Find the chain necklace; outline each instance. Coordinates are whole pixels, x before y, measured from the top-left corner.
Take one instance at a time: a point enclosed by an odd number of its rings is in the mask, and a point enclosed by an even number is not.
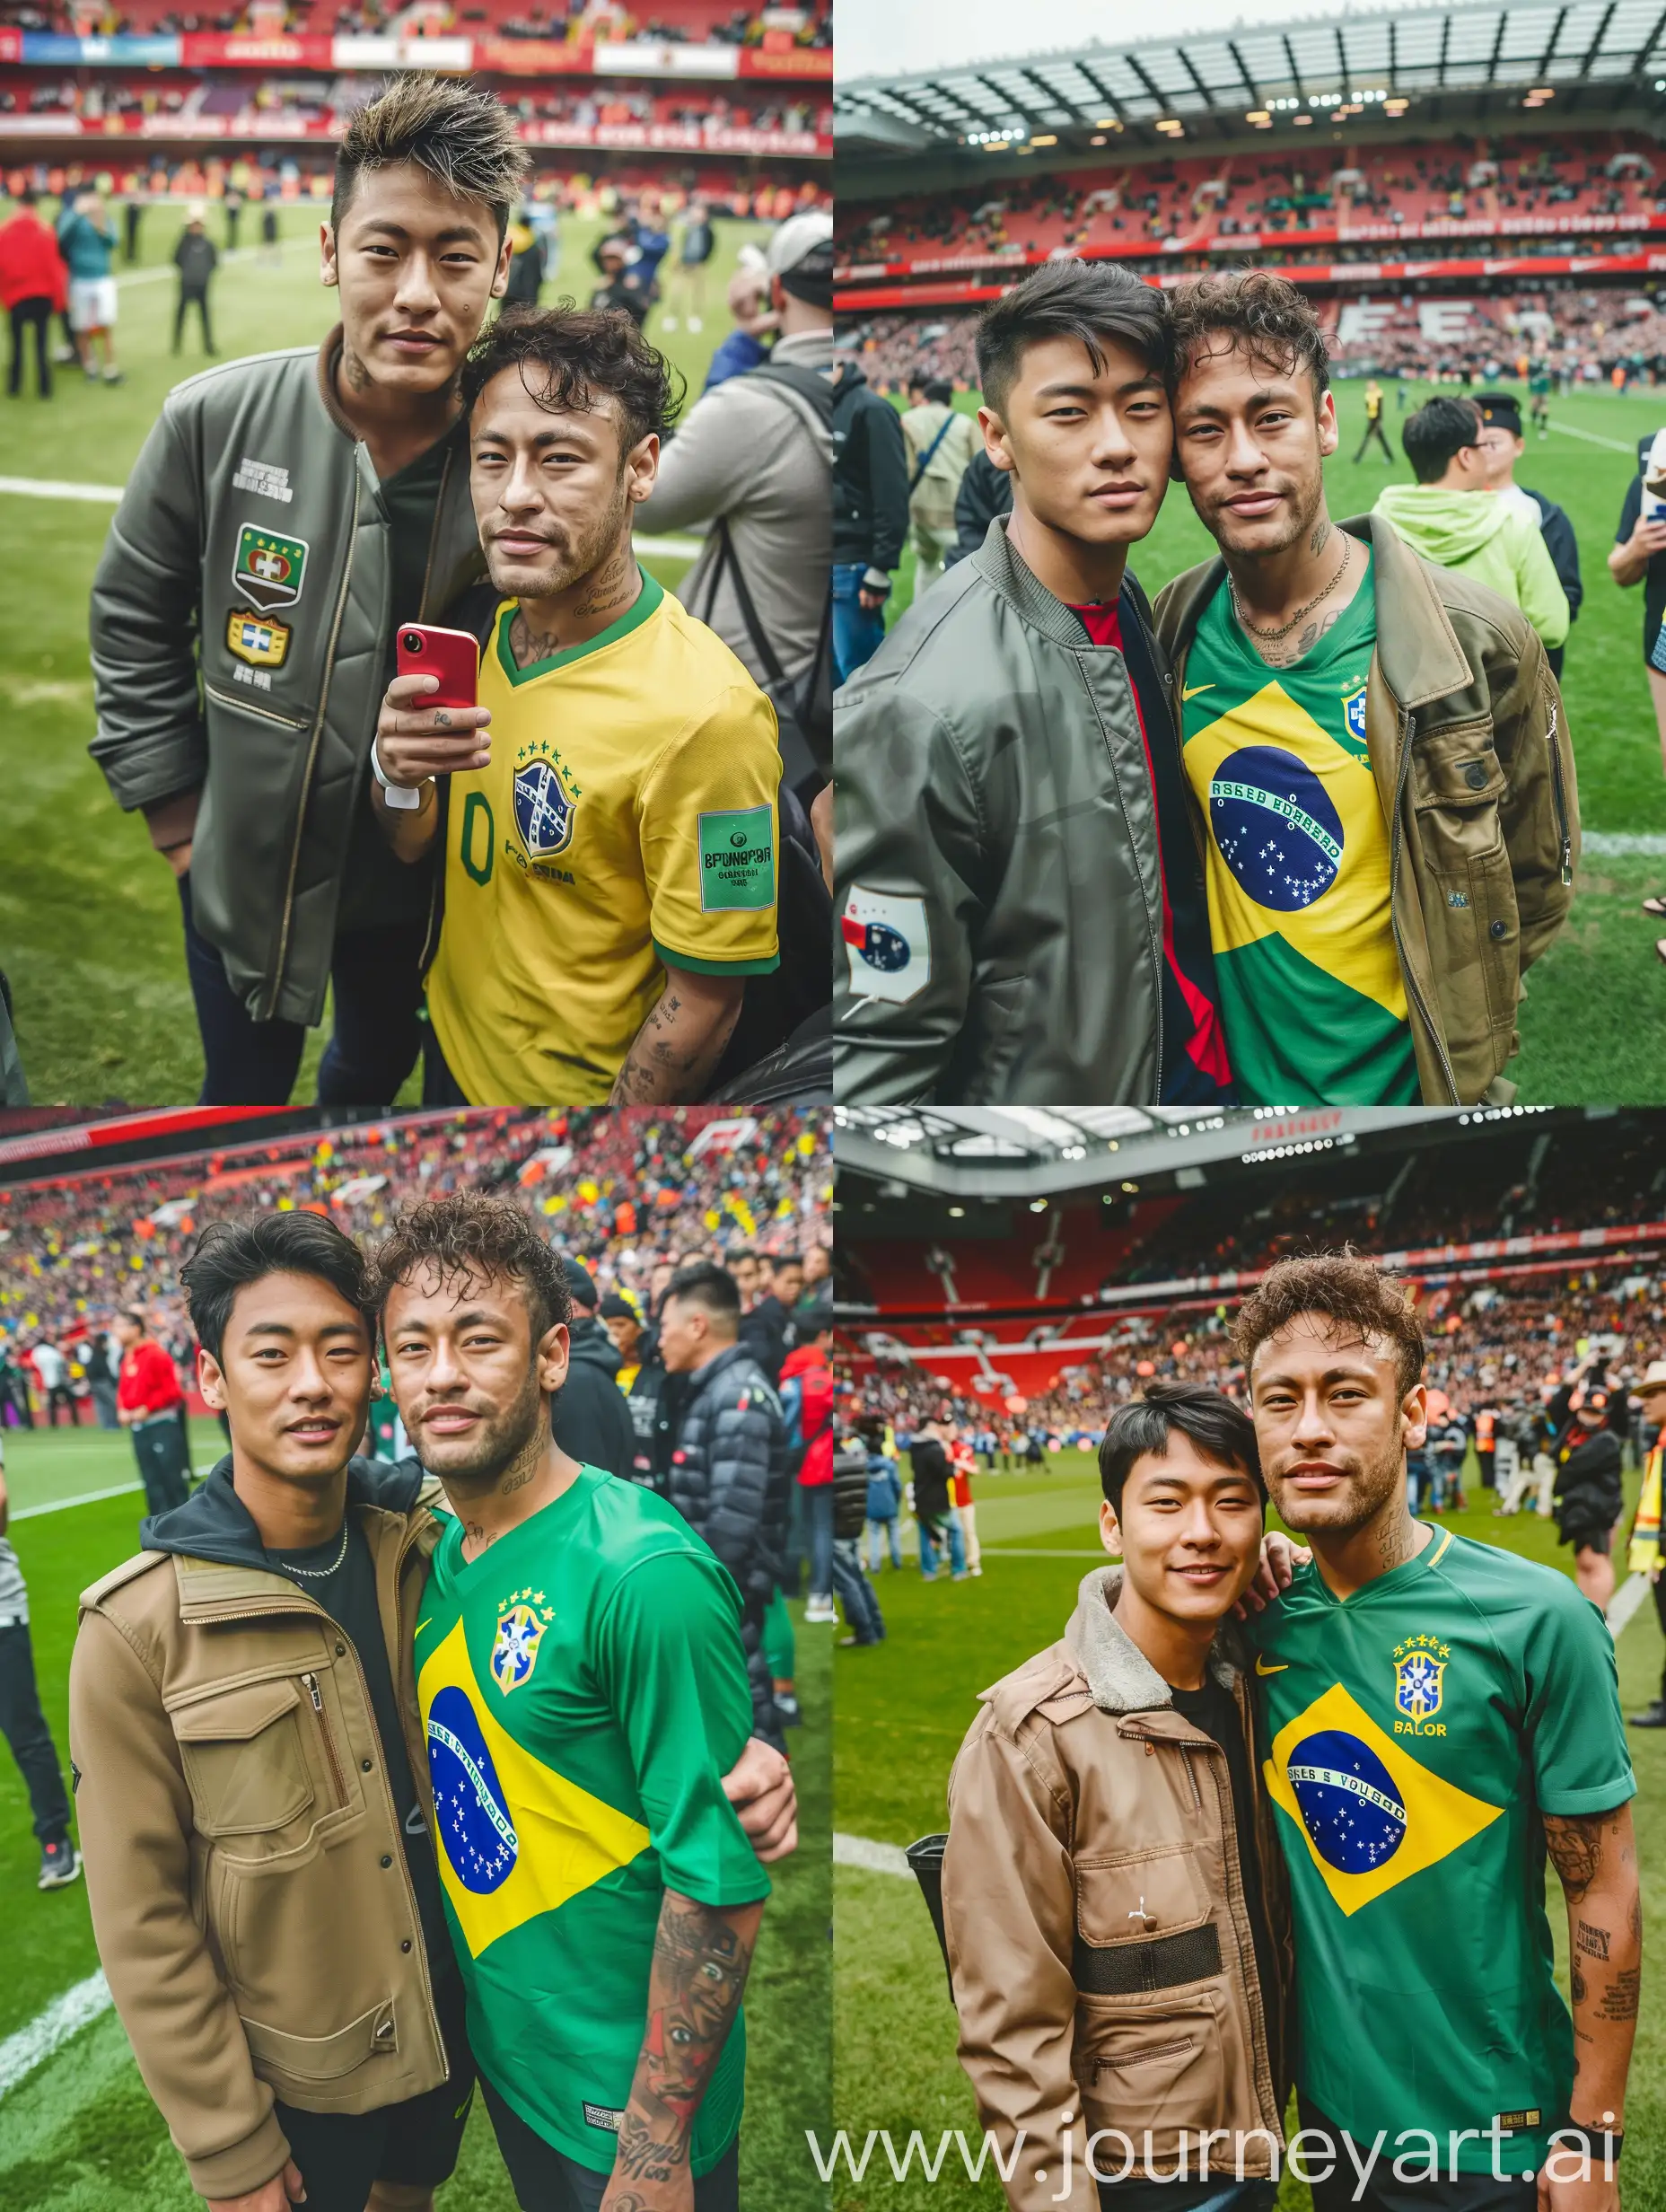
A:
[[[1245,614],[1233,581],[1229,577],[1229,587],[1236,617],[1241,628],[1252,636],[1268,643],[1276,643],[1285,636],[1335,589],[1347,571],[1352,553],[1352,540],[1344,534],[1343,540],[1344,549],[1342,561],[1325,586],[1305,603],[1282,626],[1276,628],[1265,628],[1251,623]]]
[[[279,1571],[289,1576],[295,1576],[309,1579],[324,1579],[338,1571],[346,1558],[350,1528],[344,1519],[340,1548],[336,1558],[324,1567],[308,1569],[286,1562]]]

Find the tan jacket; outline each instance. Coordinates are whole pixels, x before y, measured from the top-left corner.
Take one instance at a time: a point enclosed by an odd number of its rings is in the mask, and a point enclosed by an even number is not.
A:
[[[1477,582],[1423,560],[1379,514],[1339,525],[1372,548],[1378,632],[1365,696],[1365,733],[1373,777],[1390,837],[1391,922],[1406,989],[1424,1104],[1508,1102],[1514,1087],[1498,1079],[1520,1042],[1514,1024],[1526,968],[1548,948],[1567,917],[1580,843],[1573,751],[1560,696],[1540,641],[1520,611]],[[1172,580],[1156,601],[1157,634],[1168,657],[1178,723],[1188,651],[1202,613],[1226,573],[1219,556]],[[1200,847],[1208,832],[1193,809]]]
[[[986,1690],[950,1778],[951,1824],[942,1874],[945,1932],[960,2027],[960,2056],[1004,2168],[1025,2131],[1005,2191],[1014,2212],[1098,2212],[1098,2191],[1083,2162],[1087,2135],[1118,2129],[1135,2146],[1130,2179],[1146,2174],[1144,2133],[1159,2176],[1174,2178],[1184,2129],[1189,2180],[1197,2181],[1199,2129],[1243,2137],[1243,2175],[1267,2177],[1289,2085],[1282,2020],[1290,1972],[1287,1893],[1269,1806],[1257,1790],[1261,1883],[1285,1990],[1262,1990],[1241,1878],[1225,1752],[1173,1710],[1169,1689],[1111,1616],[1122,1570],[1109,1567],[1087,1575],[1065,1638]],[[1254,1755],[1249,1682],[1216,1647],[1210,1668],[1232,1691]],[[1100,2172],[1118,2174],[1127,2154],[1116,2139],[1095,2151]],[[1237,2142],[1224,2139],[1211,2149],[1210,2172],[1235,2172]],[[1062,2199],[1061,2135],[1074,2136],[1074,2193]]]
[[[100,1958],[144,2078],[202,2196],[230,2197],[255,2189],[282,2169],[289,2148],[272,2108],[275,2095],[301,2110],[359,2113],[436,2087],[448,2074],[418,1917],[367,1686],[356,1655],[323,1610],[278,1574],[153,1549],[129,1561],[83,1593],[69,1687],[79,1833]],[[349,1502],[369,1541],[412,1772],[432,1828],[432,1801],[414,1681],[413,1634],[428,1560],[441,1533],[426,1485],[407,1511]]]

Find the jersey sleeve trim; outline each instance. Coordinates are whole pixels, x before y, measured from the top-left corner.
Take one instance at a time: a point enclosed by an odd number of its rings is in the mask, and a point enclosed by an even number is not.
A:
[[[1539,1813],[1559,1817],[1618,1810],[1638,1793],[1635,1774],[1628,1773],[1623,1778],[1571,1791],[1554,1791],[1538,1796]]]
[[[710,976],[738,976],[764,975],[776,971],[780,964],[779,953],[762,959],[722,961],[693,956],[668,946],[655,937],[651,940],[654,952],[663,966]]]

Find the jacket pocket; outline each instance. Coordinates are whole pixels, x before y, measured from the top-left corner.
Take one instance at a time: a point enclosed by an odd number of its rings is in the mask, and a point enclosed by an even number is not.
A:
[[[300,1695],[293,1681],[282,1679],[241,1686],[175,1710],[171,1717],[199,1833],[213,1839],[260,1838],[270,1849],[289,1848],[303,1839],[291,1833],[315,1804],[316,1792],[299,1723]]]
[[[319,2085],[340,2079],[375,2058],[396,2055],[399,2047],[395,2011],[391,2000],[378,2005],[329,2036],[303,2037],[242,2015],[241,2022],[258,2076],[281,2087],[284,2084]]]
[[[1076,1930],[1079,1942],[1093,1948],[1143,1943],[1193,1928],[1210,1917],[1211,1900],[1190,1845],[1177,1844],[1152,1852],[1078,1857],[1075,1862]]]
[[[1519,920],[1513,876],[1503,832],[1500,805],[1509,788],[1488,723],[1471,721],[1419,738],[1413,750],[1412,771],[1419,873],[1430,965],[1437,983],[1449,1052],[1460,1064],[1466,1052],[1481,1051],[1487,1066],[1477,1083],[1496,1071],[1493,1039],[1513,1030],[1519,991]]]
[[[1225,2071],[1220,2023],[1212,1999],[1204,1994],[1182,2006],[1170,2003],[1132,2014],[1078,2016],[1074,2069],[1083,2101],[1083,2117],[1092,2132],[1113,2128],[1130,2139],[1142,2164],[1144,2133],[1151,2130],[1153,2155],[1167,2153],[1182,2127],[1194,2136],[1200,2126],[1219,2127],[1225,2118]],[[1109,2149],[1098,2155],[1102,2167],[1114,2171],[1116,2158]]]

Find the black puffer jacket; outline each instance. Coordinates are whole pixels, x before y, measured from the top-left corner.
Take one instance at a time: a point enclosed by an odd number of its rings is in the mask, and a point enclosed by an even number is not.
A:
[[[1587,1431],[1575,1425],[1564,1435],[1558,1453],[1559,1464],[1553,1493],[1560,1541],[1578,1548],[1612,1531],[1623,1509],[1622,1451],[1620,1437],[1608,1426]]]
[[[860,1436],[841,1439],[837,1445],[834,1461],[834,1533],[836,1540],[860,1540],[865,1528],[869,1453]]]
[[[899,565],[908,530],[908,463],[899,417],[890,403],[871,390],[863,373],[846,363],[834,387],[833,437],[834,466],[832,558],[835,565],[863,564],[889,573]]]
[[[575,1310],[570,1327],[570,1362],[566,1380],[552,1409],[552,1427],[557,1444],[572,1457],[624,1479],[635,1473],[636,1435],[631,1414],[618,1383],[618,1355],[599,1321]]]
[[[756,1361],[738,1344],[688,1377],[669,1470],[669,1499],[711,1547],[739,1584],[745,1608],[741,1630],[753,1688],[756,1733],[785,1749],[760,1645],[763,1615],[780,1575],[786,1534],[790,1475],[780,1400]]]

